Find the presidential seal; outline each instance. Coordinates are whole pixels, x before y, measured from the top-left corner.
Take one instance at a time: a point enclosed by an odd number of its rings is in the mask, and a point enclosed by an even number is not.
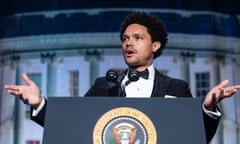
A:
[[[109,111],[103,114],[99,119],[96,124],[94,128],[93,135],[93,143],[96,144],[156,144],[157,142],[157,136],[155,127],[149,117],[142,112],[134,108],[126,107],[119,107],[121,108],[116,108]]]

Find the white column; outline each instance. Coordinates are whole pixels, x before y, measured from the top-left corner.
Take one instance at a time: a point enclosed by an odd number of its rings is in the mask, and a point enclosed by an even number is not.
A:
[[[2,91],[1,101],[5,103],[1,103],[1,117],[0,136],[1,134],[0,141],[1,143],[16,144],[18,144],[21,137],[21,133],[19,127],[20,127],[19,106],[19,99],[16,97],[10,96],[6,91]],[[2,82],[9,84],[19,84],[21,78],[19,75],[19,64],[20,56],[11,56],[8,61],[4,63],[5,67],[5,68],[1,70],[4,76],[3,78],[2,76]]]
[[[56,89],[57,85],[57,63],[55,61],[56,57],[56,53],[42,53],[41,56],[41,60],[42,62],[47,64],[47,77],[46,81],[47,85],[46,83],[47,89],[46,87],[47,91],[47,96],[51,97],[52,96],[57,96],[57,91],[56,93],[57,87]]]
[[[0,61],[0,126],[1,124],[1,118],[2,104],[3,100],[2,102],[3,98],[2,94],[3,96],[3,86],[4,88],[3,79],[4,75],[3,74],[3,70],[4,66],[3,68],[3,62],[1,58]]]
[[[20,101],[18,97],[15,97],[14,115],[14,144],[19,144],[20,139],[21,140],[22,136],[21,129],[20,131],[21,120],[22,120],[20,116]],[[15,81],[16,85],[20,85],[21,77],[19,62],[20,60],[20,56],[14,56],[12,60],[14,64],[14,66],[16,70],[15,77]]]
[[[213,69],[212,80],[211,84],[212,83],[210,87],[216,86],[221,80],[221,68],[220,68],[224,61],[224,57],[220,57],[218,56],[212,59]],[[221,120],[218,127],[218,128],[215,135],[212,140],[211,143],[212,144],[223,144],[223,125]],[[221,104],[218,105],[221,107]]]
[[[240,91],[238,91],[234,96],[236,100],[236,105],[235,109],[236,109],[237,129],[237,143],[239,144],[240,142],[240,131],[239,133],[240,127]],[[234,65],[234,84],[240,84],[240,59],[238,58],[237,58]]]
[[[226,144],[238,144],[238,134],[237,136],[238,131],[238,127],[236,107],[236,103],[237,97],[235,96],[231,96],[233,97],[225,99],[222,101],[223,115],[223,143]],[[227,79],[230,81],[229,86],[234,85],[236,84],[235,77],[235,63],[231,60],[227,60],[225,64],[220,68],[223,70],[221,76],[221,80]]]
[[[195,61],[195,53],[191,52],[182,52],[180,53],[182,60],[180,64],[181,66],[181,79],[182,79],[188,82],[189,84],[190,85],[191,85],[190,76],[190,63]]]
[[[183,57],[181,61],[180,62],[181,71],[180,69],[181,80],[182,79],[188,82],[189,84],[190,80],[190,77],[189,79],[190,75],[189,62],[190,61],[186,60],[187,59]]]
[[[97,77],[99,76],[99,62],[102,58],[101,52],[97,50],[93,50],[91,51],[87,51],[85,56],[86,62],[87,60],[90,64],[90,84],[92,85]]]
[[[5,90],[3,88],[4,83],[8,82],[10,83],[14,82],[13,77],[8,70],[9,67],[10,69],[9,65],[5,65],[5,63],[1,63],[0,70],[1,76],[0,74],[1,83],[0,104],[0,143],[3,144],[13,144],[13,132],[14,128],[13,127],[13,123],[14,101],[14,97],[9,96]],[[4,75],[5,71],[6,69],[9,75]],[[7,76],[12,76],[9,78],[5,76]]]

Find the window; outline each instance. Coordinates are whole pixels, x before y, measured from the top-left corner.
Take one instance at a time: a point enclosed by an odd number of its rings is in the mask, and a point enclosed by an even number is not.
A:
[[[70,96],[79,96],[79,73],[76,69],[76,71],[70,71],[69,74],[69,90]]]
[[[199,97],[205,97],[208,92],[210,88],[210,76],[209,72],[202,72],[200,73],[196,73],[195,75],[196,85],[195,83],[196,89],[196,96]]]

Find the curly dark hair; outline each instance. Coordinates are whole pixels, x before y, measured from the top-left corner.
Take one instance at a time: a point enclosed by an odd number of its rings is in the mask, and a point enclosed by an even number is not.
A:
[[[149,13],[143,12],[133,12],[129,14],[128,14],[124,20],[123,21],[120,28],[120,38],[122,39],[123,34],[127,27],[132,24],[139,24],[145,26],[147,29],[149,34],[150,34],[152,41],[152,42],[159,41],[160,41],[161,45],[160,49],[154,53],[154,58],[156,58],[160,56],[162,52],[162,51],[166,45],[168,40],[167,36],[168,36],[164,23],[155,15]]]

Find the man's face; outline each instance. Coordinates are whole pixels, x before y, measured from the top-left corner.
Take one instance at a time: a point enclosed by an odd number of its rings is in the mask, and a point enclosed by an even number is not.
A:
[[[146,27],[142,25],[138,24],[130,24],[126,29],[123,34],[122,41],[122,46],[123,54],[125,61],[128,66],[137,70],[140,71],[144,70],[146,68],[152,64],[153,60],[153,52],[157,51],[157,50],[160,46],[160,42],[152,42],[150,34],[148,32]]]

